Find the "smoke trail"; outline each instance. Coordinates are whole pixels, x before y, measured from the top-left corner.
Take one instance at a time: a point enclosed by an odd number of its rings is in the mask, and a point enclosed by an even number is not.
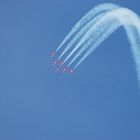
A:
[[[138,81],[140,85],[140,27],[138,28],[135,27],[131,25],[130,25],[126,27],[126,31],[131,45],[132,45],[131,49],[133,53],[133,56],[135,61],[137,74],[138,74]]]
[[[72,45],[75,45],[78,41],[87,31],[87,29],[88,31],[90,27],[91,29],[91,26],[95,24],[105,13],[102,13],[98,15],[90,21],[82,28],[81,29],[80,31],[76,33],[76,34],[70,42],[69,44],[68,42],[68,44],[64,50],[59,57],[58,60],[60,60],[63,55],[72,47],[74,46]]]
[[[83,42],[81,41],[85,39],[85,35],[83,34],[81,35],[83,36],[81,36],[77,34],[78,36],[73,39],[72,42],[74,40],[75,42],[75,38],[77,41],[77,37],[82,39],[78,40],[79,42],[78,43],[73,49],[64,61],[66,62],[80,47]],[[96,19],[96,16],[94,19],[96,20],[91,20],[95,23],[90,25],[92,26],[90,26],[89,28],[84,29],[84,26],[83,29],[83,30],[86,35],[91,28],[93,26],[91,25],[94,25],[95,29],[94,27],[94,31],[95,35],[94,33],[95,38],[94,36],[95,39],[98,33],[99,35],[98,29],[96,28],[99,22],[96,22],[103,17],[103,15],[99,15],[99,17],[98,15]],[[71,47],[71,42],[69,43],[68,44],[67,48],[70,47]],[[79,33],[83,32],[81,31],[79,32],[77,33]],[[64,50],[62,53],[63,55]]]
[[[80,30],[80,28],[81,28],[89,21],[96,16],[101,13],[103,13],[107,11],[109,11],[120,7],[116,5],[109,3],[111,4],[102,4],[97,6],[93,9],[91,10],[78,22],[77,23],[72,29],[70,32],[65,38],[56,50],[56,53],[68,40],[72,37],[73,37],[74,34]]]
[[[104,20],[106,18],[104,17],[100,19],[97,23],[98,24],[92,25],[94,26],[90,28],[90,29],[83,37],[79,42],[78,44],[73,50],[70,54],[71,55],[67,56],[66,60],[70,57],[73,52],[78,48],[81,47],[81,49],[77,53],[72,60],[68,65],[68,68],[82,53],[82,52],[86,51],[90,45],[97,41],[104,32],[105,35],[106,30],[113,25],[111,24],[115,22],[110,19]],[[99,29],[100,27],[100,31]]]
[[[101,28],[104,29],[100,31],[98,35],[95,36],[97,37],[90,36],[88,41],[83,44],[81,50],[78,52],[77,53],[71,61],[69,62],[68,66],[69,68],[71,64],[72,65],[73,62],[76,61],[76,60],[85,50],[87,53],[88,48],[93,44],[94,44],[94,48],[98,46],[100,43],[102,37],[103,39],[102,41],[106,40],[105,39],[104,35],[105,36],[108,34],[107,38],[111,33],[112,35],[112,31],[116,30],[117,27],[118,29],[119,23],[115,21],[116,22],[112,24],[112,21],[110,24],[106,24],[108,25],[104,27],[106,28]],[[85,59],[85,54],[77,63],[75,67],[73,68],[76,69],[78,67],[81,62]],[[100,42],[99,40],[100,38]]]
[[[107,38],[116,30],[121,26],[119,23],[114,23],[111,27],[106,30],[105,33],[104,33],[99,37],[91,48],[85,53],[83,57],[79,60],[74,68],[75,69],[90,55],[103,41]],[[69,64],[68,66],[70,66],[76,59],[81,53],[81,52],[77,54]],[[92,43],[92,37],[90,41],[89,41],[87,46],[89,47]]]
[[[57,49],[56,51],[58,51],[62,46],[66,45],[65,49],[60,53],[59,60],[62,56],[66,56],[64,62],[68,62],[67,68],[71,67],[69,66],[73,64],[74,64],[74,69],[78,68],[79,65],[93,52],[94,52],[97,47],[107,38],[120,27],[123,26],[130,42],[133,55],[136,66],[136,70],[138,75],[139,85],[140,83],[140,18],[132,11],[126,8],[122,8],[119,6],[112,4],[103,4],[96,7],[86,14],[74,27],[71,31],[66,37]],[[69,51],[68,55],[65,53]],[[73,47],[71,51],[70,49]],[[70,71],[73,72],[73,70]]]
[[[134,26],[137,30],[140,29],[140,21],[137,15],[135,14],[131,11],[125,8],[121,8],[121,9],[116,10],[107,14],[102,21],[102,22],[107,21],[107,20],[112,18],[115,21],[113,22],[118,21],[119,21],[117,26],[117,23],[115,27],[114,25],[114,28],[110,29],[109,32],[105,33],[99,38],[95,44],[93,44],[89,50],[81,59],[75,67],[76,69],[80,63],[93,52],[95,48],[99,45],[111,34],[118,28],[122,25],[123,25],[126,30],[131,27],[133,26],[133,28]],[[88,41],[89,42],[85,44],[84,47],[85,47],[89,46],[92,42],[92,39]],[[130,36],[129,34],[131,34],[130,30],[128,35],[128,32],[127,35]],[[134,38],[134,37],[135,36],[131,37]],[[128,25],[133,25],[131,26]],[[139,36],[140,38],[140,33]],[[119,24],[120,23],[122,24]],[[132,45],[133,47],[133,44]]]

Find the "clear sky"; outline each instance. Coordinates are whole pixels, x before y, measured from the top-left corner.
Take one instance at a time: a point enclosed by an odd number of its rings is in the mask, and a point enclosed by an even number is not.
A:
[[[140,95],[135,67],[127,37],[123,28],[121,28],[110,37],[87,59],[82,63],[73,76],[62,74],[56,74],[52,65],[52,61],[50,57],[50,51],[56,49],[65,36],[77,21],[88,11],[99,3],[112,2],[129,8],[140,15],[140,5],[139,0],[0,0],[0,140],[140,140]]]

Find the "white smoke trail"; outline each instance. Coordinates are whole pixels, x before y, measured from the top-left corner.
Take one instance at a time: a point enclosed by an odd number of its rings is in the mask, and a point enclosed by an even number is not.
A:
[[[68,65],[68,68],[80,55],[90,47],[92,41],[92,44],[98,40],[103,33],[105,34],[106,30],[113,25],[111,24],[115,22],[111,20],[113,19],[107,19],[107,21],[105,17],[102,17],[97,23],[90,28],[90,29],[83,37],[79,42],[78,44],[67,57],[65,61],[68,60],[69,56],[70,58],[71,56],[75,50],[76,50],[81,47],[81,48],[70,62]],[[100,31],[99,29],[100,27]]]
[[[100,22],[96,22],[100,20],[98,19],[101,19],[103,16],[104,15],[100,15],[94,18],[96,20],[92,20],[91,23],[92,21],[95,23],[90,25],[92,26],[89,27],[89,28],[84,29],[84,26],[82,29],[81,30],[83,29],[83,33],[84,32],[82,35],[80,35],[81,31],[79,31],[77,35],[79,35],[73,39],[69,44],[68,42],[67,49],[69,46],[70,48],[72,44],[71,43],[73,40],[76,41],[78,37],[78,41],[80,41],[78,43],[69,54],[65,59],[64,61],[66,62],[81,46],[83,44],[82,40],[86,39],[85,38],[85,33],[86,35],[91,28],[93,26],[91,25],[94,25],[95,29],[94,27],[94,31],[95,35],[94,33],[94,39],[96,39],[97,35],[98,33],[99,35],[98,29],[96,28],[99,23]],[[63,50],[62,55],[65,53]],[[103,31],[103,28],[102,29]]]
[[[115,28],[119,28],[120,26],[119,22],[120,23],[124,26],[127,31],[128,27],[132,27],[132,26],[135,27],[137,30],[140,29],[140,21],[138,16],[134,13],[128,9],[124,8],[120,8],[120,9],[113,11],[107,14],[102,21],[103,22],[109,19],[113,18],[113,20],[115,19],[114,23],[115,21],[119,21],[118,24],[119,25],[115,25],[117,26],[111,29],[110,30],[108,33],[106,33],[97,40],[97,43],[93,44],[89,50],[81,59],[75,67],[76,69],[80,63],[93,52],[95,48],[99,45],[112,33],[117,29]],[[92,43],[92,39],[88,41],[90,42],[86,44],[85,44],[83,48],[88,46]],[[129,35],[131,33],[129,30],[129,32],[130,33],[126,35],[131,36]],[[139,36],[140,38],[140,33]],[[130,26],[128,25],[132,25]]]
[[[132,45],[131,49],[133,53],[133,56],[135,61],[137,74],[138,74],[138,79],[139,85],[140,87],[140,26],[139,28],[135,28],[137,27],[130,25],[132,26],[127,26],[126,29],[127,34],[131,45]]]
[[[109,11],[120,7],[118,6],[110,3],[108,4],[102,4],[97,6],[91,10],[78,22],[77,23],[72,29],[70,32],[65,38],[56,50],[56,52],[68,41],[72,36],[73,38],[73,35],[81,29],[86,23],[99,14],[103,13],[107,11]]]
[[[126,32],[127,35],[130,42],[133,55],[136,66],[136,68],[138,76],[139,83],[140,85],[140,18],[132,11],[126,8],[122,8],[119,6],[112,4],[103,4],[96,7],[86,14],[74,27],[71,31],[66,37],[57,49],[56,52],[64,45],[67,44],[66,47],[62,53],[60,54],[59,59],[71,48],[74,46],[74,47],[66,57],[64,61],[65,62],[69,62],[67,66],[68,69],[73,63],[75,65],[74,68],[75,69],[97,48],[100,44],[121,26],[125,28]]]
[[[102,34],[96,41],[92,47],[89,46],[91,46],[92,43],[93,45],[92,38],[90,40],[87,45],[87,47],[90,47],[89,50],[87,50],[87,51],[84,55],[78,62],[74,68],[75,70],[88,56],[89,55],[106,39],[107,38],[117,29],[122,25],[118,23],[113,23],[115,24],[111,25],[111,27],[106,30],[105,33]],[[77,54],[68,65],[69,66],[75,61],[78,56],[80,56],[81,52]]]
[[[82,28],[81,29],[80,31],[76,33],[76,34],[73,38],[68,44],[64,50],[60,55],[58,59],[59,61],[63,55],[70,49],[74,46],[72,45],[76,45],[74,44],[88,31],[86,30],[90,30],[88,29],[92,27],[92,25],[93,25],[103,16],[104,16],[105,13],[102,13],[100,14],[95,17],[90,21]]]

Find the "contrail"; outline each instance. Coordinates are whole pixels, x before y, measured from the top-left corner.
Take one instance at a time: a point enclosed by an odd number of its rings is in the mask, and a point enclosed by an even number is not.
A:
[[[109,28],[103,33],[101,35],[95,42],[93,46],[92,43],[93,45],[92,37],[88,42],[88,43],[86,47],[90,47],[89,50],[87,50],[83,57],[79,60],[74,68],[75,69],[89,56],[87,55],[91,55],[89,54],[94,51],[98,46],[99,45],[107,38],[116,30],[121,26],[120,24],[116,22],[115,24],[114,22],[114,24],[109,27],[111,28]],[[84,50],[82,50],[79,52],[78,53],[72,60],[73,61],[70,61],[69,65],[67,66],[69,66],[82,54],[80,53]],[[92,45],[92,47],[89,46]]]
[[[69,68],[75,60],[76,61],[77,58],[81,56],[79,55],[83,55],[81,54],[85,51],[87,52],[87,49],[93,44],[94,44],[94,48],[99,45],[101,38],[101,36],[104,40],[106,39],[102,37],[106,36],[108,34],[107,38],[112,32],[112,30],[114,31],[117,27],[119,23],[115,22],[113,25],[111,21],[110,24],[105,25],[102,29],[101,27],[102,31],[101,29],[100,32],[98,32],[94,38],[94,36],[90,36],[89,40],[86,42],[82,44],[82,47],[80,51],[78,52],[77,53],[69,63],[68,66]],[[85,58],[85,56],[87,53],[86,54],[79,60],[74,68],[75,70]]]
[[[96,24],[91,28],[90,29],[83,37],[79,42],[77,46],[72,50],[74,51],[71,51],[70,55],[67,56],[66,61],[76,49],[81,47],[81,49],[77,53],[72,60],[68,65],[69,66],[85,51],[87,50],[89,46],[98,40],[103,33],[105,34],[106,30],[111,26],[113,25],[111,24],[115,21],[111,21],[110,19],[105,20],[107,19],[104,17],[102,17],[97,24]],[[100,27],[100,31],[99,29]],[[109,24],[106,24],[107,23]]]
[[[134,36],[132,37],[131,33],[134,29],[132,28],[137,28],[136,29],[138,32],[140,29],[140,20],[138,16],[128,9],[124,8],[121,8],[119,9],[109,13],[104,17],[103,18],[101,22],[104,22],[109,20],[107,19],[112,19],[114,22],[119,21],[115,25],[114,27],[109,29],[107,33],[106,31],[95,43],[95,44],[93,43],[93,44],[88,51],[84,55],[75,67],[76,68],[78,67],[80,63],[82,63],[83,60],[94,51],[96,47],[97,47],[110,35],[118,28],[122,25],[123,25],[126,30],[128,36],[131,41],[132,42],[134,42],[133,39],[137,38]],[[92,39],[89,39],[88,43],[85,44],[83,48],[87,47],[87,46],[91,45],[92,41],[93,42]],[[129,30],[129,34],[127,31],[130,27],[131,29],[132,27],[131,32],[130,32]],[[138,48],[140,48],[140,43],[136,43],[139,45]],[[132,47],[134,46],[133,43],[132,43],[131,43]],[[140,37],[140,34],[137,35]],[[130,35],[131,37],[131,38],[129,37]],[[107,23],[108,25],[108,22]]]
[[[109,11],[120,7],[118,6],[110,3],[108,4],[102,4],[97,6],[91,10],[82,18],[81,19],[80,21],[76,23],[76,24],[72,29],[70,32],[65,38],[56,50],[56,52],[68,41],[72,36],[73,38],[73,35],[77,32],[89,21],[95,17],[99,14]]]
[[[62,56],[65,57],[64,62],[67,62],[67,64],[63,63],[59,66],[67,67],[62,70],[66,72],[66,68],[70,68],[71,65],[75,67],[69,72],[73,72],[73,70],[78,68],[78,67],[89,55],[95,51],[95,50],[100,44],[120,27],[124,27],[125,30],[129,41],[130,43],[133,56],[136,65],[136,69],[138,76],[139,86],[140,84],[140,19],[137,14],[127,8],[125,8],[112,4],[102,4],[94,8],[90,11],[75,25],[71,31],[66,37],[57,49],[56,52],[60,49],[60,54],[57,60],[60,60]]]
[[[114,22],[116,21],[120,21],[118,22],[117,22],[111,27],[100,37],[99,38],[96,42],[91,45],[93,41],[91,40],[93,39],[89,39],[89,42],[84,45],[83,48],[88,46],[92,46],[89,49],[80,60],[76,65],[74,68],[75,69],[93,52],[100,44],[116,30],[122,25],[126,30],[126,33],[128,37],[131,44],[132,51],[134,58],[136,66],[136,70],[138,74],[138,80],[140,85],[140,20],[138,16],[134,13],[128,9],[124,8],[123,9],[119,9],[109,13],[106,15],[104,20],[111,19],[112,17],[115,17],[115,19],[113,18]],[[71,61],[69,65],[75,61],[77,57],[82,53],[80,52],[79,52],[72,61]]]
[[[92,27],[91,26],[95,24],[105,13],[102,13],[98,15],[90,21],[82,28],[81,29],[79,32],[77,32],[73,38],[68,44],[64,50],[59,57],[58,60],[60,60],[63,55],[76,44],[79,40],[79,39],[83,37],[83,35],[88,31],[86,30],[90,30],[88,29]],[[76,51],[78,48],[75,50]]]

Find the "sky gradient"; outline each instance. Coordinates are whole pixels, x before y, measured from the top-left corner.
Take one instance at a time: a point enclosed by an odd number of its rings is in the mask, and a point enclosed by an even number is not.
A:
[[[102,44],[98,48],[95,52],[82,63],[73,76],[67,75],[68,74],[55,73],[50,56],[50,51],[55,50],[76,22],[87,12],[98,4],[110,2],[129,8],[140,15],[140,6],[138,0],[63,0],[5,0],[1,0],[0,3],[0,86],[0,140],[140,140],[140,92],[138,87],[137,74],[135,70],[135,66],[129,43],[123,27],[118,30]]]

